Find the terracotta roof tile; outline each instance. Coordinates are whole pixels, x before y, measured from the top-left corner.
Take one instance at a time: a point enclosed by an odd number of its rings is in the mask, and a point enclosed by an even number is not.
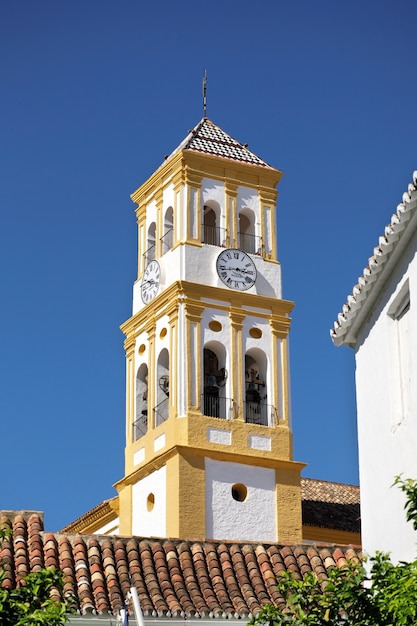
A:
[[[196,126],[181,143],[171,154],[169,158],[181,150],[188,150],[224,158],[239,162],[271,168],[268,164],[248,149],[247,144],[242,144],[229,135],[207,118],[202,118]]]
[[[14,519],[2,519],[2,523],[9,527],[13,523],[13,537],[3,543],[1,554],[7,573],[3,585],[9,587],[15,586],[24,574],[38,569],[41,562],[61,568],[66,578],[64,593],[73,595],[76,609],[81,613],[114,614],[121,608],[131,584],[136,587],[144,616],[203,617],[238,617],[246,619],[269,601],[280,607],[283,601],[276,589],[275,579],[282,571],[293,570],[299,578],[313,569],[322,579],[330,568],[341,567],[348,559],[360,561],[360,553],[353,547],[346,546],[242,543],[234,542],[204,542],[168,539],[149,539],[43,533],[41,518],[16,515]]]
[[[396,249],[398,245],[405,246],[414,233],[416,228],[417,202],[417,169],[413,174],[412,179],[402,197],[402,202],[398,204],[389,224],[385,228],[384,233],[379,238],[378,245],[374,248],[373,253],[352,291],[334,323],[334,328],[330,330],[332,340],[336,346],[344,345],[355,345],[357,332],[367,315],[385,282],[387,273],[396,261]]]
[[[360,533],[360,491],[358,486],[318,480],[315,479],[301,478],[302,502],[302,513],[303,525]]]

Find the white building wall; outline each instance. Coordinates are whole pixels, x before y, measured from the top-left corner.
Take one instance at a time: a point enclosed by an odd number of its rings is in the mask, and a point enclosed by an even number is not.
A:
[[[205,458],[206,476],[206,534],[208,538],[214,537],[218,539],[248,541],[276,541],[277,537],[276,518],[276,487],[275,470],[234,463],[217,461]],[[236,501],[232,496],[232,486],[237,483],[247,486],[247,498],[242,502]]]
[[[405,520],[404,506],[405,498],[398,488],[391,486],[396,476],[402,474],[404,478],[417,478],[417,260],[416,256],[417,239],[415,236],[402,256],[384,289],[384,293],[358,338],[356,353],[356,374],[359,456],[361,496],[361,515],[363,546],[366,553],[371,556],[378,550],[391,553],[393,560],[413,560],[417,554],[417,534]],[[409,354],[399,353],[398,330],[395,312],[408,288],[410,297],[410,308],[407,321],[409,329]],[[407,374],[413,382],[404,392],[408,395],[405,403],[399,377],[401,359],[406,361]]]
[[[166,537],[166,467],[164,466],[156,470],[132,486],[132,534],[148,537]],[[154,501],[153,508],[149,504],[153,497]]]

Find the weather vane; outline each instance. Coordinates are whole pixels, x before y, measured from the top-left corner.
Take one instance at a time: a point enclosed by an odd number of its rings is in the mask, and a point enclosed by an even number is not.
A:
[[[204,118],[208,117],[207,116],[207,102],[206,91],[207,77],[207,73],[205,69],[204,71],[203,82],[202,86],[203,96],[203,106]]]

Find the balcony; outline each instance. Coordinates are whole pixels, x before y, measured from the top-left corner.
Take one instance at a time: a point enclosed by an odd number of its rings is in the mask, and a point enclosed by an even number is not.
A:
[[[203,224],[203,243],[211,245],[220,246],[224,246],[226,238],[226,230],[220,227]]]
[[[147,265],[156,258],[156,244],[154,243],[143,253],[144,263],[144,264],[145,269]]]
[[[169,416],[169,398],[167,397],[161,402],[153,409],[154,415],[154,421],[155,427],[159,426],[167,420]]]
[[[261,256],[265,256],[265,252],[261,237],[250,234],[244,233],[238,233],[238,243],[239,249],[247,253],[253,254]]]
[[[161,254],[163,255],[171,249],[172,249],[173,245],[173,237],[174,231],[172,227],[171,229],[166,232],[160,239],[161,245]]]
[[[201,405],[200,410],[204,415],[221,419],[232,419],[233,415],[233,399],[207,394],[202,394],[201,399]]]
[[[261,402],[247,401],[243,403],[244,405],[245,423],[256,424],[264,426],[275,426],[278,422],[278,417],[276,409],[273,405],[269,405]]]
[[[133,441],[136,441],[142,437],[146,434],[148,428],[148,424],[147,413],[146,414],[142,414],[133,424]]]

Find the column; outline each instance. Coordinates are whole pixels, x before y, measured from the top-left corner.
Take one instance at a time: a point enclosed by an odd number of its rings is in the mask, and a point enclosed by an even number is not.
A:
[[[235,310],[228,313],[231,325],[231,361],[230,365],[231,375],[231,385],[232,397],[234,400],[234,417],[244,421],[244,403],[243,405],[244,393],[243,383],[244,375],[244,360],[242,336],[242,332],[243,322],[245,318],[245,314]]]

